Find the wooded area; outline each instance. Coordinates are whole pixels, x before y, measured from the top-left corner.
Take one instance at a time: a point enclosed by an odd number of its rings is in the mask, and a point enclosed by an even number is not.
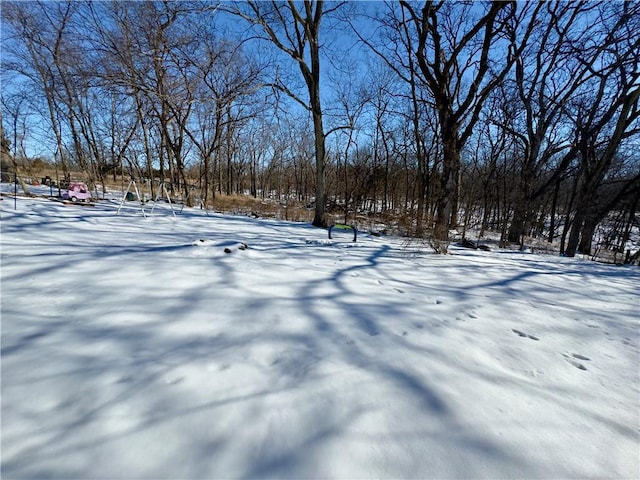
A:
[[[313,225],[327,227],[332,214],[346,223],[357,216],[369,216],[404,225],[404,234],[429,239],[437,251],[446,252],[451,230],[500,231],[502,243],[524,243],[526,237],[560,241],[562,254],[592,253],[597,229],[606,222],[605,244],[596,248],[622,249],[628,240],[640,200],[640,2],[322,2],[211,2],[166,0],[151,2],[2,2],[2,111],[3,143],[18,167],[37,152],[63,176],[78,168],[91,185],[104,185],[117,175],[162,179],[186,198],[195,185],[206,205],[222,194],[295,200],[314,209]]]

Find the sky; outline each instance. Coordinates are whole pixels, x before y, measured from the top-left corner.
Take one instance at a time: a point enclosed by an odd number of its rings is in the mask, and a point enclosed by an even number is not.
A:
[[[43,157],[52,160],[57,146],[49,124],[47,108],[37,86],[38,96],[29,95],[21,101],[12,97],[11,92],[22,89],[28,93],[34,91],[34,87],[27,83],[25,88],[25,79],[4,67],[0,79],[3,93],[3,125],[14,146],[24,147],[27,157]],[[337,112],[331,104],[338,89],[346,88],[354,77],[360,79],[367,77],[368,63],[364,58],[371,54],[357,40],[346,23],[326,18],[322,25],[321,39],[325,47],[330,46],[331,52],[322,49],[322,84],[326,129],[332,128],[339,120],[334,118]],[[219,11],[215,15],[216,27],[223,38],[246,35],[248,26],[237,18]],[[301,88],[292,89],[305,101],[308,96],[302,77],[294,61],[283,54],[280,59],[280,71],[290,75],[294,85]],[[11,30],[3,20],[0,29],[1,40],[0,57],[3,62],[11,61],[12,57],[8,53],[14,41]],[[244,45],[249,52],[257,52],[262,60],[271,55],[280,56],[269,43],[255,40]],[[371,13],[384,7],[384,2],[358,2],[352,5],[345,4],[338,10],[344,13],[354,10]],[[289,115],[304,117],[308,115],[298,104],[282,96],[281,104]],[[356,19],[359,30],[366,32],[372,26],[372,22],[362,22]],[[19,110],[21,119],[15,129],[12,123],[12,114]],[[348,71],[351,76],[349,82],[342,79]],[[69,132],[65,131],[65,137],[71,138]],[[327,2],[328,5],[339,2]],[[18,137],[14,137],[16,129]]]

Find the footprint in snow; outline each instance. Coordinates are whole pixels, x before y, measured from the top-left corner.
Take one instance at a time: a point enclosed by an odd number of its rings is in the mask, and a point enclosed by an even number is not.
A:
[[[524,372],[527,374],[527,375],[532,377],[535,378],[542,376],[544,376],[544,372],[542,370],[536,369],[532,369],[534,370],[528,370]]]
[[[587,368],[583,365],[580,363],[570,359],[566,359],[567,362],[573,366],[583,371],[587,371]]]
[[[576,360],[576,359],[586,361],[590,361],[590,358],[587,357],[579,354],[574,353],[570,355],[566,354],[563,353],[562,355],[569,364],[583,371],[587,371],[587,368],[581,363],[577,361]]]
[[[574,358],[585,361],[590,361],[591,359],[587,357],[580,354],[573,353],[572,356]]]
[[[521,337],[532,339],[532,340],[539,341],[539,338],[535,336],[531,335],[515,329],[512,329],[512,331]]]
[[[477,314],[473,311],[467,311],[469,312],[465,312],[462,314],[457,316],[456,319],[456,320],[461,321],[466,321],[466,318],[475,319],[477,319]]]
[[[394,288],[394,290],[400,293],[405,293],[404,290],[403,290],[399,288]]]

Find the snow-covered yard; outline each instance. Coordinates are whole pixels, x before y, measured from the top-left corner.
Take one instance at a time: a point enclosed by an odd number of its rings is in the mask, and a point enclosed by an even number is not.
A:
[[[2,478],[183,479],[290,478],[303,479],[408,478],[635,478],[639,477],[640,409],[640,273],[637,267],[612,267],[581,260],[513,252],[452,249],[452,255],[441,256],[397,238],[376,238],[362,233],[354,244],[348,234],[328,240],[326,231],[301,224],[210,214],[188,208],[174,219],[164,206],[145,219],[134,209],[115,214],[117,203],[105,201],[93,206],[69,206],[43,199],[19,198],[16,206],[7,196],[1,201],[2,397]]]

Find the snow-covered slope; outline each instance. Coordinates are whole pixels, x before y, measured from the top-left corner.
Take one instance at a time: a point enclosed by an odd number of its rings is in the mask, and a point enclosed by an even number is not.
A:
[[[358,242],[305,225],[185,211],[175,219],[162,207],[146,220],[134,209],[115,216],[116,203],[102,202],[93,207],[69,206],[41,199],[18,199],[16,211],[6,197],[2,207],[2,478],[120,478],[124,479],[191,478],[638,478],[640,425],[639,347],[640,275],[637,268],[605,266],[585,261],[512,252],[453,251],[442,257],[401,239],[358,236]]]

